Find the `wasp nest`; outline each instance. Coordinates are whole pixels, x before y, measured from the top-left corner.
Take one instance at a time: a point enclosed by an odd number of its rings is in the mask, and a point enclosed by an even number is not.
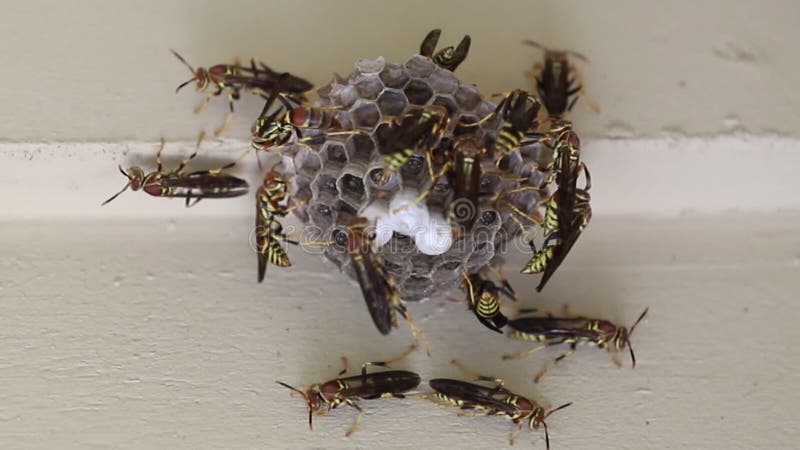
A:
[[[547,166],[548,153],[535,143],[507,155],[496,164],[489,157],[483,160],[478,204],[453,204],[453,178],[444,175],[433,185],[424,149],[419,149],[402,167],[387,178],[383,177],[384,158],[390,152],[387,142],[392,120],[427,105],[440,105],[448,111],[451,120],[438,145],[445,145],[455,137],[469,133],[491,146],[502,124],[498,116],[489,116],[497,109],[495,104],[483,98],[474,85],[461,83],[452,71],[438,67],[429,57],[415,55],[403,64],[388,63],[382,58],[358,61],[352,74],[318,89],[318,106],[333,109],[337,129],[319,130],[303,129],[304,142],[282,147],[284,175],[289,178],[296,215],[335,243],[325,248],[325,255],[353,278],[347,251],[347,223],[352,216],[361,215],[377,221],[376,251],[382,258],[384,266],[393,277],[403,300],[415,301],[438,296],[460,284],[464,273],[475,273],[497,258],[508,242],[533,224],[524,215],[539,217],[537,208],[545,193],[538,189],[548,175],[540,169]],[[448,221],[452,215],[462,218],[472,216],[475,223],[465,232],[451,232]],[[404,206],[408,221],[391,213]],[[413,203],[418,194],[431,190],[420,204]]]

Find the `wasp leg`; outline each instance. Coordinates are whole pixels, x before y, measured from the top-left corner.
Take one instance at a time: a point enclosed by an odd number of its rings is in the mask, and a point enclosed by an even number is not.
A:
[[[406,358],[417,349],[416,344],[412,344],[409,348],[399,355],[389,360],[385,361],[378,361],[366,362],[362,364],[361,371],[362,377],[366,378],[368,366],[378,366],[386,368],[390,367],[390,365]]]
[[[538,383],[545,374],[554,367],[555,367],[557,363],[575,352],[576,347],[576,343],[574,341],[570,343],[570,349],[553,360],[544,368],[538,372],[534,378],[534,382]]]
[[[502,356],[502,360],[522,359],[520,358],[526,357],[535,353],[547,347],[558,345],[562,344],[566,342],[566,338],[558,340],[547,341],[543,344],[537,347],[527,350],[520,352],[510,354],[506,354]]]
[[[502,388],[504,384],[503,380],[499,378],[491,376],[481,375],[474,372],[468,369],[456,359],[454,359],[449,362],[461,371],[466,375],[472,379],[476,381],[486,381],[490,382],[495,383],[497,388]]]
[[[514,445],[515,440],[517,436],[522,430],[523,426],[523,422],[519,422],[515,430],[512,431],[509,437],[509,445]],[[549,447],[547,447],[548,449],[549,450]]]
[[[202,201],[202,197],[191,198],[190,196],[187,196],[185,200],[185,207],[189,208],[195,206],[201,199]],[[190,200],[195,200],[193,201],[190,204]]]
[[[233,91],[229,96],[229,110],[227,113],[223,122],[219,127],[214,130],[214,135],[218,136],[223,133],[228,126],[232,118],[234,111],[234,100],[239,98],[235,96]]]
[[[208,94],[201,104],[194,108],[194,113],[198,114],[202,112],[207,106],[209,104],[211,99],[215,96],[220,95],[218,94],[222,91],[216,91],[218,92]]]
[[[351,436],[358,428],[361,422],[364,413],[361,407],[356,403],[349,399],[344,402],[354,408],[358,410],[358,414],[353,425],[346,431],[346,437]]]
[[[198,136],[194,152],[180,162],[179,166],[175,169],[174,173],[179,173],[193,158],[197,156],[200,146],[205,136],[205,132],[200,132]]]
[[[584,89],[582,89],[582,77],[579,71],[574,68],[571,68],[571,72],[573,76],[574,81],[578,83],[578,88],[577,95],[583,99],[588,109],[594,113],[599,113],[600,109],[595,103],[590,100],[586,94]]]
[[[161,155],[165,146],[165,139],[162,137],[160,141],[160,147],[157,153],[156,158],[156,162],[157,166],[156,170],[157,172],[161,172],[163,167],[163,164],[161,160]]]
[[[608,345],[607,349],[610,361],[614,365],[618,368],[621,368],[622,364],[621,363],[614,355],[611,351],[611,347],[609,346]]]
[[[342,356],[341,359],[342,364],[343,366],[342,370],[338,373],[338,376],[341,376],[345,374],[348,370],[348,360],[346,356]]]
[[[419,346],[420,339],[422,340],[426,350],[426,355],[431,356],[430,343],[423,331],[414,323],[406,308],[401,304],[394,307],[401,314],[408,324],[411,330],[413,338],[413,342],[409,350],[412,351]]]

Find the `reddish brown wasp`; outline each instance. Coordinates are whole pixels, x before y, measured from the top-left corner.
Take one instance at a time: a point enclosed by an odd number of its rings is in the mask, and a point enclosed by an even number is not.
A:
[[[227,198],[245,195],[250,188],[246,181],[221,172],[235,165],[235,161],[219,168],[188,173],[180,173],[184,168],[197,154],[205,133],[201,133],[194,151],[190,156],[180,162],[179,166],[174,171],[164,171],[162,162],[160,157],[165,145],[163,137],[160,148],[156,156],[156,170],[147,174],[138,166],[130,167],[126,173],[120,165],[119,169],[129,180],[123,189],[101,204],[104,205],[112,201],[123,192],[129,188],[134,191],[142,190],[150,195],[160,197],[185,198],[186,207],[192,206],[201,200],[207,198]]]
[[[383,266],[378,255],[373,253],[371,247],[371,239],[365,230],[368,224],[365,218],[357,218],[350,226],[347,238],[347,247],[355,274],[374,324],[381,334],[386,335],[390,333],[391,329],[397,327],[396,313],[402,315],[411,329],[414,339],[413,348],[417,348],[420,337],[424,340],[427,353],[430,354],[429,344],[423,332],[416,326],[402,302],[393,279]]]
[[[505,388],[501,379],[471,373],[455,360],[450,362],[458,367],[476,381],[483,381],[492,382],[496,386],[490,387],[452,379],[433,379],[428,383],[436,392],[427,396],[433,403],[446,408],[455,408],[471,411],[459,413],[463,416],[476,416],[495,415],[507,417],[519,426],[510,434],[509,443],[513,445],[515,438],[526,422],[532,431],[542,426],[545,432],[546,448],[549,449],[549,433],[545,420],[553,413],[571,405],[571,402],[548,411],[533,400],[514,393]]]
[[[544,348],[556,345],[569,344],[569,350],[556,358],[537,374],[533,381],[538,382],[552,367],[575,351],[577,345],[591,345],[607,349],[613,363],[617,366],[621,365],[611,354],[612,350],[621,351],[627,347],[630,352],[632,367],[636,367],[636,359],[629,339],[635,328],[647,313],[649,309],[645,309],[630,329],[618,326],[609,321],[576,316],[572,316],[565,308],[566,318],[557,318],[549,315],[545,317],[522,317],[510,320],[507,325],[511,328],[509,336],[515,339],[542,343],[542,345],[519,353],[503,355],[503,359],[517,359],[534,353]]]
[[[282,73],[276,72],[261,62],[251,59],[249,67],[241,65],[237,60],[232,64],[220,64],[212,66],[207,69],[200,67],[195,69],[182,57],[175,50],[170,51],[192,72],[193,78],[177,86],[176,92],[190,83],[195,82],[197,91],[202,92],[209,88],[216,89],[207,96],[203,103],[196,108],[194,112],[200,112],[206,107],[212,97],[220,95],[224,90],[229,90],[229,111],[222,125],[214,132],[217,136],[227,127],[234,110],[234,101],[240,98],[241,91],[249,91],[266,99],[272,92],[283,92],[301,97],[306,92],[312,89],[313,85],[306,80],[286,72]]]
[[[583,95],[578,73],[570,63],[568,57],[572,56],[588,63],[587,58],[581,54],[573,51],[557,50],[549,49],[531,40],[524,40],[522,43],[545,51],[545,59],[544,66],[537,64],[528,76],[535,80],[540,98],[548,113],[552,117],[562,117],[566,111],[570,111],[576,102],[579,95]],[[597,112],[597,107],[587,101],[590,109]]]
[[[464,36],[456,48],[450,46],[435,52],[441,33],[441,29],[432,29],[426,36],[422,42],[420,48],[420,55],[430,58],[439,66],[450,71],[455,71],[458,66],[466,59],[471,42],[469,34]]]
[[[301,395],[307,403],[309,428],[313,430],[313,415],[326,415],[339,406],[343,404],[353,407],[359,412],[354,425],[346,431],[346,436],[350,436],[359,426],[363,413],[358,401],[389,397],[404,398],[405,393],[417,387],[421,381],[419,375],[410,371],[394,370],[367,374],[366,367],[372,365],[387,366],[392,361],[365,363],[362,367],[361,374],[344,378],[338,378],[328,381],[312,385],[303,391],[283,382],[277,381],[277,383]],[[345,368],[339,373],[339,377],[347,372],[347,358],[342,358]],[[406,353],[393,361],[401,359]]]

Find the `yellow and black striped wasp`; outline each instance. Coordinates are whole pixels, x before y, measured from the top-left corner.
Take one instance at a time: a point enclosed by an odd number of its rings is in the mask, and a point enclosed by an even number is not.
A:
[[[471,39],[469,35],[465,35],[460,42],[457,47],[450,46],[436,52],[436,48],[441,34],[441,29],[432,29],[423,40],[420,47],[420,55],[425,56],[432,59],[438,66],[451,71],[455,71],[458,66],[466,59],[471,43]]]
[[[366,229],[369,223],[365,218],[357,217],[352,220],[347,238],[347,248],[354,271],[369,312],[376,327],[381,334],[386,335],[390,333],[392,329],[397,327],[397,317],[398,312],[405,319],[411,329],[414,341],[410,348],[417,348],[420,337],[424,341],[427,353],[430,354],[430,348],[426,337],[413,321],[400,297],[393,278],[385,269],[379,256],[372,251],[372,238],[368,234]]]
[[[502,328],[507,324],[508,319],[501,310],[501,293],[515,301],[514,292],[510,290],[510,285],[498,286],[493,282],[480,276],[480,274],[465,274],[464,278],[467,295],[467,301],[471,310],[482,324],[488,328],[498,333],[502,333]]]
[[[283,244],[287,243],[298,245],[298,241],[290,240],[283,232],[283,228],[277,217],[285,217],[290,209],[283,203],[287,196],[287,185],[282,175],[272,168],[265,174],[263,183],[256,194],[256,247],[258,266],[258,282],[263,281],[268,263],[280,267],[291,267],[291,262]]]
[[[508,325],[510,329],[509,337],[520,340],[541,343],[542,345],[519,353],[504,355],[503,360],[520,358],[534,353],[544,348],[562,344],[569,344],[569,350],[552,361],[535,376],[534,381],[538,382],[545,374],[559,362],[573,353],[578,345],[592,345],[600,348],[604,348],[611,354],[612,350],[618,352],[628,348],[631,356],[632,367],[636,367],[636,359],[629,339],[635,328],[647,313],[649,309],[645,309],[636,321],[630,328],[618,326],[608,320],[593,319],[565,314],[569,317],[559,318],[550,315],[543,317],[521,317],[509,320]],[[611,356],[612,362],[619,367],[620,363]]]
[[[588,63],[588,58],[577,52],[566,50],[555,50],[546,48],[531,40],[523,40],[523,44],[543,50],[545,54],[543,67],[539,63],[527,75],[535,81],[539,96],[550,118],[560,118],[574,107],[579,95],[582,95],[583,88],[579,80],[579,74],[569,61],[569,55]],[[587,101],[587,104],[591,110],[597,112],[597,107]]]
[[[469,412],[463,412],[458,415],[467,416],[483,416],[494,415],[508,417],[517,427],[509,437],[509,442],[512,446],[516,437],[526,423],[531,431],[543,426],[545,434],[546,448],[549,450],[549,433],[545,420],[552,414],[571,405],[570,403],[548,410],[537,402],[506,389],[502,380],[498,378],[475,374],[467,370],[458,361],[454,360],[450,362],[466,373],[475,381],[482,381],[495,383],[490,387],[459,380],[442,378],[430,380],[429,384],[435,392],[425,397],[433,403],[444,408],[455,408]]]

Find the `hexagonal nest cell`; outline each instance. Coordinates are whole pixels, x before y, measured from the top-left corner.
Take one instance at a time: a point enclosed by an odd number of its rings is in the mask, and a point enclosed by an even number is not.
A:
[[[454,135],[471,134],[487,142],[493,142],[499,132],[500,120],[488,117],[496,108],[496,104],[484,99],[474,85],[464,84],[450,71],[439,67],[429,58],[416,54],[403,64],[388,63],[382,58],[358,61],[352,73],[319,89],[318,106],[338,108],[337,120],[342,126],[336,136],[326,136],[292,151],[293,164],[281,165],[293,191],[291,201],[296,204],[295,214],[302,220],[322,230],[323,235],[335,243],[325,248],[324,255],[352,277],[353,273],[346,248],[347,219],[353,215],[385,214],[389,209],[408,204],[420,192],[430,191],[426,198],[414,207],[426,208],[431,215],[438,214],[447,222],[452,206],[453,190],[448,176],[443,176],[434,184],[429,174],[428,157],[423,149],[418,151],[387,180],[383,179],[384,159],[389,150],[390,122],[426,105],[442,105],[453,119],[439,141],[439,146],[452,145]],[[376,251],[385,268],[393,277],[403,301],[415,301],[439,296],[460,285],[464,271],[473,272],[499,259],[498,249],[532,225],[522,214],[538,217],[538,206],[548,193],[540,190],[545,174],[547,152],[533,144],[506,156],[495,166],[489,157],[482,164],[479,205],[468,213],[477,217],[468,233],[452,237],[451,245],[435,254],[421,251],[413,236],[395,231],[385,237],[385,242],[376,242]],[[291,155],[287,147],[279,149],[286,156]]]

